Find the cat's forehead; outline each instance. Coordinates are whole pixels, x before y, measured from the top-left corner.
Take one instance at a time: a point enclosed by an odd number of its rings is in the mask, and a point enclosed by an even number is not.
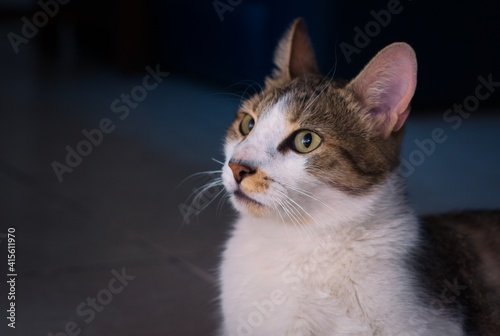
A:
[[[332,112],[338,111],[344,107],[347,95],[343,82],[333,80],[319,77],[306,78],[308,79],[299,78],[279,87],[269,87],[245,101],[242,107],[243,111],[253,112],[259,119],[272,111],[272,107],[279,104],[285,108],[284,117],[289,121],[293,123],[306,124],[320,123],[327,114],[331,117]]]

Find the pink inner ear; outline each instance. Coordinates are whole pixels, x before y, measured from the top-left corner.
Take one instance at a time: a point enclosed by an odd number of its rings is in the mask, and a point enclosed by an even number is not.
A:
[[[380,101],[380,110],[385,111],[384,115],[379,116],[384,119],[385,128],[392,128],[391,132],[397,131],[402,127],[409,114],[409,110],[408,106],[413,95],[413,92],[409,92],[408,87],[408,80],[403,75],[394,78],[394,79],[387,82],[387,87],[380,92],[379,103]]]
[[[371,116],[380,133],[387,137],[392,132],[397,131],[402,127],[410,111],[409,105],[414,93],[416,85],[416,59],[412,48],[405,43],[396,43],[387,47],[377,54],[359,75],[353,80],[352,85],[354,89],[358,94],[367,108]]]
[[[397,121],[392,130],[394,132],[395,132],[401,129],[408,116],[410,112],[410,106],[408,106],[404,112],[398,115],[398,117]]]

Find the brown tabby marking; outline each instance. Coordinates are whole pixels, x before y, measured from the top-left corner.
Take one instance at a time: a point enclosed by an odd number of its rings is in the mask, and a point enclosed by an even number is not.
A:
[[[262,193],[262,194],[266,193],[269,187],[271,179],[260,169],[257,169],[255,173],[251,176],[247,177],[242,181],[240,186],[243,191],[251,196],[252,193]]]

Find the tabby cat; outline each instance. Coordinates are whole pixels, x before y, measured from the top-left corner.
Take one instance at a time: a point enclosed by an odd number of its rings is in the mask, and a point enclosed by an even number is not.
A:
[[[468,212],[419,219],[406,204],[403,179],[397,174],[404,123],[410,111],[410,103],[416,87],[417,62],[413,49],[405,43],[394,43],[380,51],[352,81],[333,80],[320,74],[304,22],[297,18],[279,44],[275,56],[276,69],[266,80],[263,90],[243,102],[227,135],[222,179],[239,216],[224,251],[220,274],[222,321],[221,336],[246,335],[326,335],[330,336],[363,335],[397,336],[414,335],[500,335],[500,212]]]

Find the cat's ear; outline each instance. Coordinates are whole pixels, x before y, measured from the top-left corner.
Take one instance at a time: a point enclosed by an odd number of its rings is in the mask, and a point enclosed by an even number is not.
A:
[[[410,111],[410,102],[413,96],[416,86],[416,82],[417,62],[414,50],[407,43],[395,43],[388,46],[378,53],[366,66],[357,77],[352,80],[349,85],[361,101],[364,113],[367,113],[366,117],[378,133],[384,137],[388,137],[391,133],[399,130],[403,125]]]
[[[306,24],[302,18],[297,18],[292,24],[279,43],[274,55],[274,62],[278,69],[274,73],[274,78],[279,78],[283,80],[290,80],[297,77],[306,76],[309,74],[319,74],[318,68],[311,41],[308,34]]]

